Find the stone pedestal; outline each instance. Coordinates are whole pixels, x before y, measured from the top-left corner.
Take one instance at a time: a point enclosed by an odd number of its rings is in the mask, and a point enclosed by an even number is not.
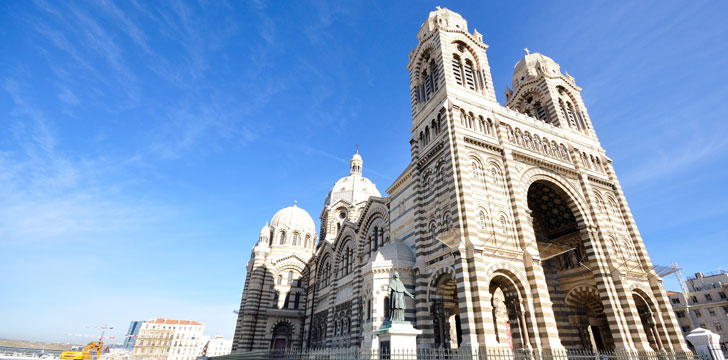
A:
[[[724,358],[719,342],[720,336],[708,330],[699,327],[691,331],[685,338],[694,346],[696,352],[707,357],[708,359],[715,360],[723,360]]]
[[[379,348],[380,354],[403,353],[407,353],[416,354],[417,346],[416,337],[423,332],[414,328],[410,322],[404,321],[396,321],[392,322],[386,321],[376,333],[379,343]]]

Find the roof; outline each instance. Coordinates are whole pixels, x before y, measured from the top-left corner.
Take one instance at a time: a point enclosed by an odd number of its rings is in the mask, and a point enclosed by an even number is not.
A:
[[[161,318],[157,318],[155,319],[151,319],[147,321],[148,323],[161,324],[187,325],[201,325],[201,323],[195,321],[189,320],[178,320]]]
[[[669,295],[674,295],[678,294],[678,292],[672,291],[666,291],[666,294]]]

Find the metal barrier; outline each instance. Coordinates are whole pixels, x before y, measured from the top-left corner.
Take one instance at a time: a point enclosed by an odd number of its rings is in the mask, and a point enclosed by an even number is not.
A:
[[[354,348],[326,348],[309,350],[289,349],[282,351],[263,350],[239,353],[210,358],[210,360],[236,360],[259,359],[292,360],[706,360],[697,354],[689,352],[640,352],[618,351],[595,351],[579,350],[551,351],[492,349],[457,349],[425,348],[409,351],[380,352],[376,350],[366,350]]]

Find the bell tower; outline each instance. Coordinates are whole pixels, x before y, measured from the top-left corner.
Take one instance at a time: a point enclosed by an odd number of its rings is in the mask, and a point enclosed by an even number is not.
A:
[[[413,120],[413,127],[417,127],[446,97],[454,95],[473,99],[479,103],[496,101],[490,69],[486,54],[488,47],[483,41],[483,36],[476,29],[470,34],[465,18],[449,9],[437,7],[428,17],[419,30],[417,47],[411,51],[407,68],[410,73],[410,83]]]
[[[585,106],[580,95],[582,89],[575,84],[574,78],[567,73],[562,74],[559,65],[549,57],[539,53],[530,53],[529,49],[524,49],[526,55],[515,66],[512,81],[513,90],[506,88],[505,94],[506,100],[506,107],[557,127],[571,130],[576,133],[596,137]]]

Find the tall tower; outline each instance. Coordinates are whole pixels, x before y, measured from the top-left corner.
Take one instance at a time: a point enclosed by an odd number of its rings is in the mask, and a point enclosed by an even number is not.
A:
[[[418,45],[409,55],[410,86],[412,99],[411,163],[390,189],[414,189],[412,216],[416,262],[417,327],[425,331],[418,340],[421,346],[560,349],[686,350],[660,279],[654,271],[609,158],[597,138],[573,77],[562,73],[558,64],[544,55],[528,53],[514,68],[513,91],[508,90],[506,107],[496,102],[483,36],[475,30],[471,33],[464,18],[446,8],[432,11],[418,33]]]

